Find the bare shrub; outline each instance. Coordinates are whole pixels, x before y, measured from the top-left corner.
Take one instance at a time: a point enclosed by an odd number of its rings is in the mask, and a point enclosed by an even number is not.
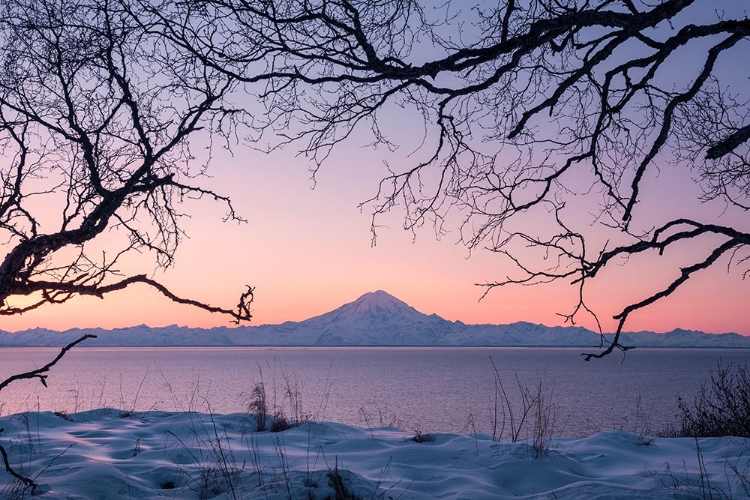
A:
[[[750,374],[747,363],[735,367],[731,364],[725,365],[719,362],[716,371],[711,371],[710,378],[710,383],[704,383],[691,405],[682,398],[678,396],[678,406],[681,412],[678,427],[671,431],[672,435],[688,437],[718,437],[725,436],[750,437]]]
[[[279,412],[273,416],[269,430],[269,431],[273,433],[282,432],[292,428],[296,426],[296,424],[290,421],[284,416],[283,412]]]
[[[532,448],[535,458],[547,454],[555,431],[557,418],[556,407],[547,388],[540,379],[535,391],[533,391],[522,383],[517,373],[514,372],[519,401],[514,401],[506,389],[494,361],[490,356],[490,361],[493,367],[495,388],[494,403],[492,410],[493,439],[501,439],[506,433],[511,442],[516,443],[522,436],[530,436],[532,440]],[[530,422],[533,427],[529,433],[528,427]]]
[[[338,459],[336,459],[334,468],[328,472],[329,485],[334,491],[334,496],[332,500],[357,500],[358,498],[354,493],[349,490],[344,481],[343,477],[338,468]]]
[[[184,440],[176,433],[171,430],[166,430],[166,439],[175,441],[173,448],[175,454],[189,456],[197,466],[197,473],[184,468],[182,470],[191,489],[197,493],[199,499],[213,498],[219,495],[234,499],[241,498],[242,478],[242,472],[246,465],[244,461],[240,465],[236,459],[231,444],[230,439],[225,430],[220,431],[209,404],[205,402],[208,409],[210,424],[199,418],[191,418],[187,424],[194,443],[189,443]]]
[[[255,432],[262,432],[266,430],[269,416],[269,410],[267,396],[264,383],[261,381],[254,386],[247,408],[248,413],[254,414],[255,418]]]
[[[416,430],[414,436],[410,440],[416,443],[427,443],[434,442],[436,439],[434,435],[426,433],[422,433],[420,430]]]
[[[291,423],[296,426],[310,420],[309,416],[303,412],[302,395],[302,386],[296,374],[291,375],[285,372],[282,373],[284,385],[284,395],[288,402],[289,407]]]
[[[552,438],[556,430],[556,426],[557,416],[556,407],[541,380],[537,387],[537,392],[535,396],[534,421],[532,449],[535,458],[548,455],[552,441]]]
[[[519,438],[524,425],[536,403],[535,399],[530,390],[521,383],[517,373],[514,373],[521,402],[519,412],[515,412],[516,408],[506,390],[501,377],[493,359],[490,356],[490,361],[492,365],[494,373],[495,391],[493,415],[493,439],[498,439],[502,437],[505,431],[506,423],[510,425],[509,434],[511,442],[515,443]],[[498,425],[500,428],[498,432]]]
[[[283,383],[280,395],[277,389],[277,381],[274,376],[267,387],[264,381],[263,368],[258,366],[260,381],[255,383],[248,399],[247,412],[255,416],[256,420],[254,430],[259,433],[268,430],[272,432],[279,432],[302,424],[311,420],[311,415],[303,412],[302,395],[302,384],[295,374],[289,375],[282,369]],[[285,410],[285,401],[288,405],[288,415]]]

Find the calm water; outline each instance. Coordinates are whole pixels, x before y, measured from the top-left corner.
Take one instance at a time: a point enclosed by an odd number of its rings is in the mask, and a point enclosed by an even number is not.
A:
[[[337,421],[362,427],[388,425],[426,432],[492,432],[492,413],[496,391],[491,356],[510,398],[518,400],[518,381],[535,391],[541,380],[549,400],[556,405],[558,435],[578,436],[615,428],[638,432],[645,428],[660,429],[675,421],[678,394],[691,400],[720,360],[737,364],[750,361],[750,350],[638,349],[602,360],[585,363],[579,356],[580,349],[474,348],[76,348],[50,371],[47,390],[37,381],[17,381],[0,393],[0,414],[39,409],[72,412],[109,407],[131,410],[204,411],[231,413],[244,411],[254,384],[263,380],[269,397],[288,415],[294,411],[287,396],[290,388],[298,409],[317,420]],[[0,348],[0,379],[43,365],[55,356],[58,349],[36,348]]]

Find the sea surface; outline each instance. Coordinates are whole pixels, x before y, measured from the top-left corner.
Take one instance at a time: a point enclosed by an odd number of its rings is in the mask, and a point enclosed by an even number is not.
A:
[[[340,422],[365,428],[391,426],[421,432],[509,434],[511,427],[509,404],[513,412],[513,427],[517,427],[523,416],[522,391],[532,398],[541,392],[546,405],[554,411],[554,434],[561,436],[586,436],[603,430],[620,429],[636,433],[653,433],[676,423],[678,395],[690,402],[720,363],[744,364],[750,361],[750,349],[638,349],[585,363],[578,348],[498,348],[310,347],[246,348],[238,347],[78,348],[69,352],[49,373],[46,389],[37,379],[14,382],[0,393],[0,414],[5,415],[31,410],[74,412],[96,409],[190,411],[229,413],[245,412],[257,384],[263,383],[271,412],[282,412],[288,417]],[[52,348],[0,348],[0,379],[45,365],[60,351]],[[533,424],[533,415],[528,415],[527,424]]]

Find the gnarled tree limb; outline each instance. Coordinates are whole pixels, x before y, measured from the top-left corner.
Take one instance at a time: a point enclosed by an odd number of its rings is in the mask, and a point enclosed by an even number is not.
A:
[[[666,225],[660,213],[641,209],[649,182],[671,161],[691,184],[695,176],[704,194],[691,202],[724,202],[728,209],[750,210],[750,97],[742,61],[750,39],[750,22],[744,9],[729,5],[720,13],[695,0],[666,0],[654,3],[640,0],[500,1],[460,11],[451,2],[429,11],[417,0],[326,0],[303,2],[278,0],[256,3],[239,0],[201,0],[203,10],[150,8],[153,28],[216,71],[250,85],[263,84],[257,94],[267,110],[266,119],[254,122],[255,138],[272,137],[272,147],[296,146],[317,171],[335,148],[363,129],[389,153],[402,144],[387,129],[399,124],[393,110],[406,110],[424,121],[425,135],[408,144],[410,155],[388,164],[390,170],[366,205],[373,211],[372,232],[376,233],[378,216],[397,207],[404,207],[404,228],[411,230],[430,223],[443,235],[450,213],[460,213],[460,240],[472,250],[485,247],[507,258],[518,274],[484,284],[489,292],[495,286],[569,281],[576,287],[577,304],[564,317],[572,323],[580,312],[592,312],[584,300],[588,283],[601,277],[601,270],[636,254],[699,246],[708,234],[737,239],[732,251],[750,253],[744,216],[735,217],[736,225],[707,220],[690,226],[679,213]],[[620,310],[614,348],[619,348],[619,334],[629,314],[669,296],[686,281],[679,277]],[[222,26],[206,38],[200,30],[176,29],[192,25],[197,15],[206,26]],[[684,267],[698,272],[720,261],[698,257]],[[587,220],[569,209],[583,198],[591,201]],[[538,225],[517,225],[529,213],[548,218]],[[529,247],[545,257],[533,263],[526,262]],[[725,256],[723,238],[713,249]],[[691,53],[692,68],[681,55]],[[731,76],[722,67],[736,68]],[[550,235],[547,225],[560,230]]]

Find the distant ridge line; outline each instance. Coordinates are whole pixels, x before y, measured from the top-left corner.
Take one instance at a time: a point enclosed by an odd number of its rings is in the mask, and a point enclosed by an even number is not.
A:
[[[101,328],[73,329],[62,332],[40,328],[11,333],[0,330],[0,347],[27,346],[61,346],[86,333],[93,333],[99,337],[95,340],[85,342],[88,347],[187,346],[446,346],[531,347],[567,347],[596,348],[601,342],[599,334],[578,326],[552,327],[525,322],[502,325],[468,325],[458,321],[448,321],[435,314],[425,315],[406,303],[382,290],[366,293],[357,299],[329,312],[298,322],[286,322],[281,324],[233,327],[193,328],[174,325],[154,328],[144,325],[106,330]],[[742,348],[750,348],[750,337],[734,333],[712,334],[690,330],[676,329],[668,333],[638,332],[622,334],[622,344],[640,347]]]

